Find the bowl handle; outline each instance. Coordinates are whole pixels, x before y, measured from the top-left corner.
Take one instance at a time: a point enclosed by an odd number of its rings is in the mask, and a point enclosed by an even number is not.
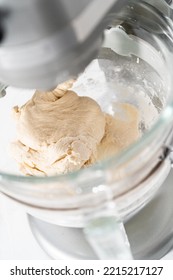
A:
[[[97,211],[93,211],[93,214],[87,215],[87,219],[86,226],[84,229],[84,233],[87,240],[95,252],[99,259],[116,260],[132,260],[133,258],[131,251],[130,246],[126,232],[122,221],[118,217],[115,213],[112,208],[112,204],[115,204],[110,202],[106,204],[106,209],[101,209]]]

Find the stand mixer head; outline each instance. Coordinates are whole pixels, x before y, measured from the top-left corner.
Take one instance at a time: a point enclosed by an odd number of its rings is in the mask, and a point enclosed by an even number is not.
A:
[[[7,85],[25,88],[32,88],[48,90],[56,87],[58,83],[62,82],[79,74],[96,55],[101,44],[103,31],[106,27],[108,22],[107,16],[110,12],[114,13],[118,11],[126,4],[127,0],[110,0],[106,1],[90,0],[84,0],[80,1],[76,0],[71,1],[65,0],[53,0],[49,1],[43,0],[33,0],[25,2],[21,0],[12,1],[10,0],[0,0],[0,7],[1,15],[0,29],[2,34],[0,45],[0,81]]]

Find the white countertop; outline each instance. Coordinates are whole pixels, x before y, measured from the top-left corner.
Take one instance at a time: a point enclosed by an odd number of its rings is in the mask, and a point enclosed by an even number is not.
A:
[[[18,205],[18,204],[12,201],[0,193],[0,260],[26,260],[30,259],[31,260],[46,260],[50,259],[44,252],[37,243],[32,234],[28,223],[26,214]]]

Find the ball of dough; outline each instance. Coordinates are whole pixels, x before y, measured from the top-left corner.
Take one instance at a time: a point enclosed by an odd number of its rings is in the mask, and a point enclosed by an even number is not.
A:
[[[63,174],[77,170],[96,161],[97,155],[97,147],[104,135],[106,122],[105,115],[101,110],[98,104],[92,99],[88,97],[80,97],[74,92],[68,89],[72,86],[72,81],[60,85],[54,90],[50,92],[42,92],[36,91],[31,100],[30,100],[20,108],[16,106],[14,110],[15,117],[17,121],[17,136],[18,140],[12,144],[12,152],[14,157],[19,164],[22,172],[27,175],[50,175]]]

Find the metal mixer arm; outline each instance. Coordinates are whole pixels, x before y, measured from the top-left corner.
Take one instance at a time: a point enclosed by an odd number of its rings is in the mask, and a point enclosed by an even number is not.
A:
[[[117,12],[128,0],[72,0],[73,1],[65,0],[32,0],[28,1],[18,0],[0,0],[0,15],[2,15],[0,22],[0,81],[5,84],[23,88],[34,88],[47,90],[53,88],[60,82],[80,73],[96,55],[101,43],[102,32],[107,24],[106,17],[109,12]]]

